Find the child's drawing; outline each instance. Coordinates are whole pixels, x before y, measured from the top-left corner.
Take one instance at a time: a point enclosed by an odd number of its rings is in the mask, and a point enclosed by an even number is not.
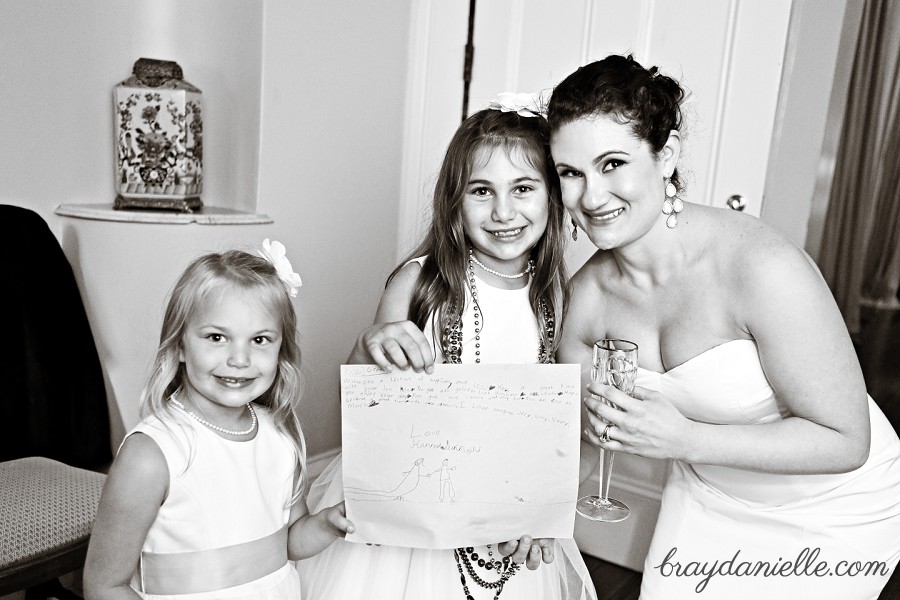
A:
[[[440,472],[440,489],[439,498],[441,502],[448,501],[452,501],[455,495],[450,475],[450,470],[456,470],[456,466],[448,466],[448,459],[443,459],[441,467],[427,475],[429,477],[434,474]]]
[[[350,541],[422,548],[448,548],[491,543],[520,536],[524,531],[535,537],[572,537],[580,455],[580,365],[439,365],[430,374],[407,371],[386,372],[370,365],[345,365],[341,367],[342,425],[343,440],[342,475],[348,517],[357,525],[357,530],[346,538]]]
[[[347,493],[382,497],[391,500],[404,500],[404,496],[408,495],[418,487],[419,481],[422,476],[421,469],[425,458],[417,458],[409,470],[402,472],[402,478],[395,488],[388,490],[366,489],[361,488],[345,487]]]

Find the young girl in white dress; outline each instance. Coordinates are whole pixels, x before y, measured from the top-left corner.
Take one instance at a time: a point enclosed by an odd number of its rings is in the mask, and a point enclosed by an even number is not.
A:
[[[375,363],[382,367],[430,371],[435,360],[452,363],[551,363],[565,298],[563,211],[557,199],[558,183],[549,158],[546,120],[533,108],[529,110],[514,94],[469,117],[456,132],[446,152],[434,193],[432,224],[423,242],[390,276],[376,314],[375,324],[359,336],[348,363]],[[546,600],[596,598],[591,579],[573,540],[535,540],[525,537],[498,545],[439,550],[358,544],[340,540],[321,554],[298,563],[304,597],[320,600],[386,599],[395,600],[455,600],[490,598]],[[343,500],[340,456],[314,482],[308,499],[311,510]],[[522,442],[540,444],[541,439]]]
[[[101,500],[86,560],[84,584],[87,599],[139,598],[195,600],[218,599],[299,599],[301,588],[291,561],[311,555],[352,529],[341,504],[309,514],[301,497],[306,459],[305,442],[297,416],[301,383],[296,318],[291,300],[301,282],[288,261],[281,243],[265,241],[259,257],[239,250],[202,256],[189,265],[170,294],[153,373],[141,397],[144,419],[126,437],[111,468]]]

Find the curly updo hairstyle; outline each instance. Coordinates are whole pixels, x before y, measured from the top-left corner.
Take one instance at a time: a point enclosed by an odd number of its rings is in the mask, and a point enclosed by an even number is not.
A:
[[[682,122],[681,103],[685,95],[683,88],[672,78],[661,74],[655,66],[647,69],[637,62],[632,55],[610,55],[605,58],[580,67],[556,86],[549,101],[548,114],[551,136],[561,127],[577,119],[610,115],[623,124],[630,124],[635,134],[647,143],[655,154],[662,150],[672,130],[681,130]],[[671,178],[672,183],[681,191],[683,187],[676,168]]]

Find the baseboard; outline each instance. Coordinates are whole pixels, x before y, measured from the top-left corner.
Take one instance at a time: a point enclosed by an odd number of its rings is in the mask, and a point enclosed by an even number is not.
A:
[[[626,503],[630,509],[629,518],[617,523],[603,523],[589,520],[576,516],[575,529],[575,540],[580,550],[584,553],[641,573],[660,510],[659,501],[611,485],[610,495]],[[581,494],[596,493],[596,489],[592,486],[588,489],[582,488]]]
[[[864,297],[859,299],[859,304],[860,306],[883,310],[900,310],[900,299],[893,295],[892,297],[875,299],[873,298],[866,298]]]
[[[615,459],[610,486],[610,495],[626,503],[630,509],[629,518],[617,523],[604,523],[592,521],[576,516],[575,539],[582,552],[641,573],[660,510],[661,496],[669,466],[668,461],[653,460],[631,455],[618,454]],[[583,443],[582,448],[582,469],[589,474],[582,482],[579,488],[579,496],[598,493],[599,481],[596,465],[596,449]]]

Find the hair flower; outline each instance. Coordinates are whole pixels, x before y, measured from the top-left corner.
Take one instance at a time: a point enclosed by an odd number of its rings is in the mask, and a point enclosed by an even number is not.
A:
[[[540,93],[522,93],[504,92],[499,94],[487,104],[489,109],[499,110],[503,112],[515,112],[519,115],[525,117],[534,117],[543,116],[543,112],[542,108],[543,104]]]
[[[262,242],[262,249],[258,250],[259,255],[269,262],[275,267],[277,274],[286,286],[288,292],[291,297],[297,297],[298,289],[302,284],[301,277],[295,272],[286,256],[286,250],[283,244],[275,240],[271,241],[267,238]]]

